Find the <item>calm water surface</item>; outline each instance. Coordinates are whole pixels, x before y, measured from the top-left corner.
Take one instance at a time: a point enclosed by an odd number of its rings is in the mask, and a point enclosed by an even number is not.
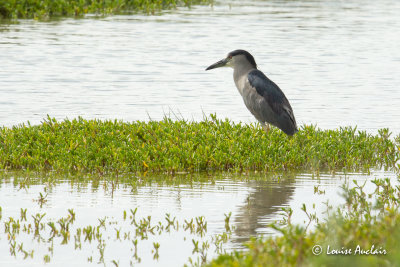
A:
[[[367,181],[366,192],[372,193],[374,187],[370,180],[376,178],[389,178],[396,184],[396,175],[390,172],[376,171],[368,175],[339,173],[335,175],[322,174],[317,178],[309,174],[287,174],[272,176],[259,175],[241,176],[226,174],[214,176],[195,175],[190,183],[167,184],[154,182],[133,187],[130,183],[121,183],[112,191],[109,183],[104,181],[96,182],[79,182],[68,179],[49,184],[33,178],[29,187],[21,188],[22,177],[9,175],[2,179],[0,185],[0,205],[2,212],[1,227],[12,217],[16,220],[20,218],[20,209],[27,209],[27,218],[32,222],[31,215],[47,213],[42,222],[56,221],[62,217],[66,217],[68,209],[73,209],[76,214],[76,220],[70,229],[71,233],[70,241],[65,245],[61,245],[62,238],[56,238],[49,266],[87,266],[89,256],[93,259],[93,264],[97,264],[100,258],[96,242],[82,242],[82,249],[74,249],[74,235],[77,227],[95,226],[99,225],[99,219],[107,218],[106,229],[103,234],[105,241],[104,264],[113,267],[112,260],[119,261],[120,266],[127,266],[132,260],[135,266],[182,266],[191,257],[196,260],[200,255],[193,252],[194,247],[192,240],[210,243],[210,248],[207,252],[207,259],[217,256],[211,237],[225,232],[224,214],[232,213],[230,224],[233,229],[231,239],[222,247],[227,251],[243,248],[243,243],[251,236],[263,234],[277,234],[265,228],[267,224],[282,219],[281,207],[290,207],[294,210],[292,222],[304,225],[309,221],[300,208],[305,203],[309,213],[316,213],[319,218],[323,219],[327,201],[334,206],[344,203],[344,199],[339,196],[342,191],[338,186],[344,184],[353,185],[353,179],[362,184]],[[43,256],[48,254],[50,232],[42,230],[42,238],[38,243],[38,238],[21,232],[16,239],[17,244],[24,243],[23,248],[28,251],[34,250],[33,258],[24,259],[21,251],[15,256],[10,255],[10,243],[2,228],[0,236],[0,266],[43,266]],[[141,259],[140,264],[133,258],[132,243],[135,228],[123,219],[123,212],[127,210],[129,218],[130,209],[139,208],[136,215],[137,221],[150,215],[152,224],[156,225],[160,220],[165,226],[167,213],[182,223],[179,230],[152,235],[146,240],[138,239],[138,255]],[[207,223],[207,231],[204,236],[192,235],[183,230],[183,221],[203,215]],[[158,261],[152,258],[153,241],[160,244]],[[116,229],[121,230],[121,236],[130,231],[132,240],[124,239],[116,240]],[[45,194],[45,187],[48,195],[46,203],[41,207],[37,201],[40,192]],[[315,193],[314,186],[318,186],[318,190],[325,193]],[[131,177],[133,181],[138,177]]]
[[[165,115],[181,118],[201,120],[204,114],[216,113],[219,117],[247,123],[256,121],[246,109],[233,83],[231,69],[220,69],[205,73],[205,67],[225,56],[231,50],[242,48],[251,52],[262,70],[283,89],[291,103],[299,124],[316,124],[322,128],[335,128],[348,125],[356,125],[361,129],[375,132],[379,128],[387,127],[400,134],[400,89],[400,33],[400,2],[395,0],[372,1],[354,1],[219,1],[212,7],[196,7],[165,12],[159,16],[146,16],[140,15],[116,16],[100,19],[68,19],[52,22],[21,21],[13,25],[0,24],[0,125],[10,126],[28,121],[37,124],[48,114],[60,119],[81,116],[88,118],[135,120],[161,119]]]

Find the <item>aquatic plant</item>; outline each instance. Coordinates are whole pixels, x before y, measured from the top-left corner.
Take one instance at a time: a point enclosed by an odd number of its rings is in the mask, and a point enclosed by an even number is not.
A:
[[[64,16],[75,17],[83,16],[86,14],[96,14],[100,15],[119,14],[129,12],[138,12],[153,13],[159,10],[176,8],[178,6],[183,6],[190,7],[191,5],[204,4],[211,4],[213,0],[164,0],[160,1],[132,0],[108,0],[104,1],[96,0],[0,0],[0,19],[15,19],[19,18],[28,19],[37,19],[44,20],[56,17],[66,17]]]
[[[158,220],[144,214],[134,207],[127,210],[121,210],[121,219],[110,218],[105,213],[92,224],[76,225],[81,215],[72,209],[66,209],[66,215],[58,218],[50,218],[44,211],[38,212],[21,207],[15,218],[11,217],[1,209],[4,220],[0,217],[4,238],[0,238],[7,242],[10,255],[20,258],[42,258],[44,262],[51,262],[57,253],[53,254],[53,250],[57,251],[71,249],[91,251],[86,259],[90,262],[95,261],[121,264],[123,259],[114,254],[110,259],[106,248],[116,243],[126,243],[131,252],[131,264],[141,262],[142,253],[138,248],[142,248],[146,242],[150,245],[152,258],[156,260],[163,257],[163,247],[161,235],[173,235],[179,231],[186,233],[184,240],[191,247],[192,255],[188,262],[189,266],[199,266],[205,264],[210,260],[207,256],[212,248],[220,256],[207,264],[212,266],[337,266],[338,261],[342,266],[397,266],[400,262],[400,247],[397,242],[400,235],[400,186],[391,184],[389,179],[377,179],[360,184],[355,182],[352,186],[345,184],[342,188],[345,204],[334,209],[329,203],[325,203],[327,216],[321,215],[317,216],[304,205],[300,209],[307,215],[308,221],[301,225],[290,222],[294,211],[289,207],[282,208],[282,220],[268,226],[277,231],[278,235],[266,237],[254,237],[246,245],[249,250],[227,253],[222,246],[228,241],[235,227],[230,224],[232,213],[225,213],[225,222],[221,221],[221,226],[225,231],[210,238],[205,236],[208,224],[204,216],[177,219],[174,215],[167,213]],[[37,250],[33,250],[34,242],[43,244],[48,248],[43,255]],[[36,180],[23,177],[17,180],[15,186],[20,182],[33,184]],[[314,187],[314,194],[325,194],[324,190],[319,187]],[[26,236],[31,236],[32,243],[26,241]],[[73,242],[72,246],[56,246]],[[344,254],[351,248],[352,254]],[[87,178],[82,183],[88,183]],[[5,174],[2,181],[7,179]]]
[[[87,120],[82,118],[60,121],[49,117],[39,125],[23,124],[9,128],[5,127],[0,128],[0,169],[21,170],[97,173],[101,175],[109,173],[115,174],[145,172],[171,172],[184,171],[189,172],[226,170],[233,171],[273,171],[304,170],[317,172],[321,170],[338,171],[367,171],[371,168],[381,167],[390,168],[398,168],[400,137],[391,140],[388,129],[382,129],[376,136],[350,127],[340,128],[336,130],[322,130],[312,126],[302,126],[299,132],[291,138],[274,128],[267,134],[258,124],[245,124],[219,119],[212,115],[201,122],[181,120],[175,121],[167,117],[163,121],[135,122]]]
[[[273,224],[269,226],[281,233],[278,237],[254,238],[247,244],[248,251],[236,252],[221,255],[206,266],[337,266],[399,266],[400,260],[400,246],[398,242],[400,235],[400,186],[392,186],[389,179],[372,180],[376,187],[373,193],[367,194],[364,189],[365,183],[361,186],[355,182],[355,187],[350,188],[347,186],[343,186],[343,196],[347,203],[334,209],[327,203],[328,220],[318,223],[315,229],[307,232],[307,227],[300,225],[293,225],[287,218],[292,212],[285,209],[286,218],[283,225]],[[315,221],[314,217],[309,219]]]
[[[23,241],[26,235],[32,235],[32,242],[37,242],[45,245],[50,253],[42,255],[45,263],[52,262],[54,250],[71,249],[71,246],[56,246],[54,249],[54,242],[61,245],[65,245],[69,244],[71,235],[74,237],[74,250],[88,249],[90,247],[96,246],[98,254],[98,262],[105,263],[108,257],[105,253],[106,246],[111,246],[113,242],[125,242],[134,246],[130,249],[133,253],[131,261],[131,265],[135,262],[140,263],[141,259],[138,255],[138,248],[139,244],[147,241],[150,237],[153,239],[163,234],[182,231],[187,232],[189,236],[200,238],[201,244],[197,241],[198,249],[192,253],[194,258],[198,255],[204,264],[206,261],[206,257],[210,244],[207,240],[203,242],[204,233],[207,232],[207,223],[203,216],[191,218],[191,222],[196,221],[197,225],[193,224],[193,229],[183,228],[180,231],[179,224],[184,225],[169,214],[165,214],[165,221],[159,221],[155,224],[151,224],[151,216],[135,219],[137,208],[133,211],[131,208],[130,224],[126,217],[127,211],[123,211],[124,215],[123,220],[111,221],[107,216],[102,219],[98,218],[99,225],[88,225],[80,227],[75,226],[74,222],[77,215],[73,209],[68,209],[68,215],[57,220],[57,224],[53,221],[45,218],[46,213],[27,216],[28,209],[21,209],[21,220],[11,217],[4,223],[4,233],[7,237],[10,255],[17,257],[22,254],[23,259],[37,257],[38,252],[34,256],[34,250],[25,250],[23,246],[32,246],[32,243],[25,244]],[[219,234],[212,235],[210,241],[222,251],[222,243],[226,243],[232,232],[230,231]],[[153,260],[158,260],[160,256],[161,244],[156,241],[150,241],[153,245],[151,252]],[[110,261],[118,267],[120,259],[119,258]],[[93,254],[86,259],[91,263],[93,259]],[[111,239],[112,233],[115,233],[115,238]],[[227,225],[229,229],[235,227]],[[114,228],[114,232],[109,229]],[[118,255],[112,255],[113,258]],[[126,261],[126,253],[124,257]]]

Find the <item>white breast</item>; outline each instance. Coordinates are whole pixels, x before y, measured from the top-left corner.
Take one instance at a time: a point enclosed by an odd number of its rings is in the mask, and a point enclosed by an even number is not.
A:
[[[247,75],[243,75],[243,76],[236,80],[235,79],[235,84],[240,94],[243,96],[243,91],[246,85],[247,82],[247,84],[249,83],[247,77]]]

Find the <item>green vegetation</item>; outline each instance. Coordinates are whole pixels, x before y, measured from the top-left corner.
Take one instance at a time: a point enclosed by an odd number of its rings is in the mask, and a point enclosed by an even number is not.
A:
[[[27,259],[42,259],[46,263],[58,260],[56,251],[63,254],[75,251],[84,252],[88,262],[96,262],[108,266],[117,266],[121,262],[120,266],[134,266],[143,260],[152,259],[156,262],[161,257],[166,257],[164,241],[171,237],[175,239],[181,238],[180,242],[192,248],[189,255],[188,264],[198,266],[206,263],[208,252],[213,251],[219,255],[225,251],[223,247],[229,240],[235,228],[230,222],[231,213],[225,215],[225,229],[218,233],[209,234],[207,227],[208,223],[205,216],[179,218],[171,213],[166,213],[157,218],[148,215],[148,211],[137,206],[119,209],[120,216],[112,216],[109,212],[99,209],[99,216],[90,221],[81,219],[88,214],[82,214],[77,207],[58,212],[57,216],[52,215],[52,207],[55,203],[49,205],[48,200],[54,196],[54,190],[60,185],[70,184],[70,189],[89,186],[92,190],[99,191],[118,194],[122,192],[121,188],[130,188],[134,195],[140,185],[152,186],[152,179],[144,179],[140,182],[132,182],[135,178],[103,176],[99,177],[94,177],[90,174],[83,178],[79,175],[59,176],[51,172],[47,172],[40,175],[26,172],[4,172],[0,173],[0,184],[14,184],[14,186],[27,192],[35,185],[44,185],[43,191],[37,193],[30,206],[16,209],[4,205],[4,211],[0,205],[0,238],[3,246],[8,245],[10,255],[18,260]],[[190,184],[189,180],[193,179],[200,183],[210,183],[210,178],[197,173],[170,177],[172,182],[165,182],[169,178],[161,180],[161,175],[154,180],[155,183],[172,184]],[[106,252],[113,247],[119,247],[122,243],[125,250],[118,254]],[[151,252],[144,248],[152,246]],[[108,265],[111,261],[115,265]],[[184,178],[178,176],[190,176]],[[223,178],[217,175],[219,179]]]
[[[145,0],[0,0],[0,19],[15,19],[19,18],[30,19],[39,19],[44,20],[55,17],[72,16],[82,16],[89,13],[94,14],[106,15],[109,14],[119,14],[129,12],[138,12],[153,13],[159,10],[176,8],[178,6],[183,6],[190,7],[191,5],[202,4],[211,4],[213,0],[151,0],[153,1]]]
[[[43,172],[39,182],[50,188],[58,182],[57,173],[66,173],[74,178],[71,183],[92,183],[93,188],[102,187],[113,192],[122,181],[134,192],[144,182],[159,181],[155,177],[162,176],[160,182],[182,183],[197,179],[196,175],[201,171],[263,172],[304,171],[317,173],[321,171],[368,171],[373,168],[399,169],[400,149],[400,136],[391,139],[388,129],[383,129],[374,135],[350,127],[333,130],[322,130],[312,126],[305,126],[292,138],[274,128],[267,133],[257,124],[244,124],[218,119],[212,115],[200,122],[165,119],[161,121],[135,122],[88,120],[81,118],[59,121],[49,117],[39,125],[23,125],[0,128],[0,177],[6,181],[12,176],[16,185],[26,190],[33,181],[29,171]],[[398,266],[400,262],[400,211],[400,186],[394,186],[388,180],[372,180],[376,190],[367,193],[364,185],[355,184],[353,188],[343,187],[345,204],[335,210],[326,202],[328,218],[322,221],[304,205],[302,209],[310,220],[307,225],[291,224],[292,208],[285,208],[283,221],[269,226],[278,231],[281,235],[264,238],[254,238],[247,244],[248,250],[225,254],[222,245],[228,241],[231,233],[230,214],[225,214],[225,232],[206,241],[202,239],[207,229],[207,221],[202,216],[178,222],[175,217],[165,214],[165,221],[153,222],[149,216],[140,218],[135,217],[136,210],[123,211],[123,221],[113,221],[106,216],[98,219],[99,225],[72,226],[77,216],[72,209],[68,210],[68,215],[57,220],[46,217],[46,213],[32,213],[26,208],[21,208],[19,218],[6,217],[0,206],[0,218],[3,222],[11,254],[29,258],[34,257],[34,250],[24,247],[18,233],[44,237],[49,240],[49,252],[53,252],[53,240],[65,245],[74,237],[76,250],[89,245],[91,241],[98,243],[98,255],[89,255],[88,261],[104,262],[104,249],[111,235],[116,240],[128,240],[133,252],[132,262],[141,262],[137,250],[138,242],[165,232],[182,230],[197,238],[188,239],[193,246],[193,254],[198,260],[189,259],[189,264],[197,266],[206,263],[209,249],[215,249],[220,256],[207,264],[211,266],[335,266]],[[157,260],[162,257],[163,245],[153,238],[150,242],[153,260]],[[46,190],[38,193],[34,201],[39,207],[46,206],[48,195]],[[24,175],[17,179],[9,170],[22,170]],[[52,261],[53,253],[39,256],[46,262]],[[314,255],[316,244],[322,249],[321,255]],[[114,265],[119,266],[119,259],[109,259]],[[314,194],[325,193],[316,186]],[[180,177],[180,172],[188,172],[193,174]],[[162,175],[166,172],[178,174],[172,176]],[[125,231],[125,224],[135,230]],[[137,178],[133,173],[147,179]],[[148,171],[156,174],[148,176]],[[310,230],[309,225],[316,226]]]
[[[138,209],[123,210],[123,217],[118,220],[105,216],[97,219],[97,223],[78,227],[74,223],[77,217],[74,209],[68,209],[67,215],[58,219],[52,219],[45,213],[37,213],[27,217],[27,209],[21,209],[21,217],[10,217],[3,219],[4,231],[8,243],[10,254],[15,257],[19,256],[24,259],[37,257],[34,249],[27,248],[36,242],[46,247],[50,254],[43,255],[43,259],[46,264],[52,260],[54,251],[70,249],[80,250],[85,249],[89,252],[88,262],[92,262],[94,257],[98,259],[98,263],[110,262],[105,253],[105,248],[118,242],[124,242],[127,249],[131,251],[130,266],[141,262],[141,256],[137,248],[143,246],[153,238],[180,232],[184,234],[184,241],[194,246],[189,262],[206,264],[207,252],[212,244],[217,252],[222,253],[222,245],[228,241],[231,234],[231,229],[219,234],[213,234],[209,238],[205,237],[207,230],[207,222],[203,216],[180,220],[166,212],[164,220],[154,221],[151,216],[141,218],[136,215]],[[151,252],[154,260],[158,260],[159,256],[160,243],[153,242],[154,248]],[[93,245],[97,243],[97,255],[91,255]],[[31,236],[32,243],[23,242],[25,236]],[[127,261],[125,253],[124,259],[112,260],[116,264],[121,260]],[[61,246],[74,242],[74,246]]]
[[[39,192],[33,204],[41,207],[39,213],[35,208],[20,208],[20,212],[12,217],[0,207],[0,221],[4,228],[2,240],[6,240],[11,255],[21,259],[38,258],[49,263],[57,258],[55,251],[66,253],[71,249],[88,251],[87,262],[111,263],[129,260],[131,264],[140,263],[143,257],[151,253],[151,257],[156,261],[162,257],[167,257],[162,241],[164,237],[180,232],[184,242],[192,248],[192,254],[186,266],[240,266],[400,266],[400,246],[398,241],[400,237],[400,186],[391,184],[390,179],[379,179],[368,181],[361,185],[355,182],[351,188],[347,185],[342,187],[345,204],[334,209],[327,203],[321,203],[326,206],[326,220],[324,215],[316,215],[315,209],[310,211],[304,204],[302,210],[310,220],[303,225],[293,224],[290,219],[295,211],[290,208],[283,208],[283,219],[267,227],[277,230],[280,234],[276,236],[254,238],[246,244],[249,250],[226,253],[224,247],[230,239],[235,228],[230,222],[232,213],[225,214],[225,231],[207,237],[207,219],[203,216],[177,219],[174,215],[167,213],[159,219],[155,219],[143,213],[135,207],[121,210],[121,217],[111,217],[106,213],[90,224],[76,224],[82,215],[71,209],[65,211],[64,216],[52,218],[41,208],[46,208],[47,194],[56,185],[49,181],[31,180],[29,176],[17,178],[16,173],[4,174],[4,183],[13,182],[16,186],[26,189],[35,183],[45,184],[44,192]],[[131,252],[129,259],[115,255],[106,254],[105,249],[121,243]],[[213,251],[218,254],[217,258],[207,263],[207,255]],[[99,186],[108,192],[111,185],[105,181],[104,185]],[[141,248],[149,244],[152,249],[145,254]],[[36,250],[39,243],[49,249]],[[313,254],[320,252],[314,248],[317,244],[322,249],[319,255]],[[56,176],[50,178],[55,184],[58,180]],[[313,194],[323,194],[323,191],[316,190]],[[26,236],[32,237],[27,243]],[[74,246],[62,246],[67,244]]]
[[[279,130],[273,129],[266,134],[258,125],[249,125],[218,119],[213,115],[201,122],[192,122],[183,120],[175,121],[167,118],[161,121],[135,122],[88,120],[81,118],[59,122],[50,117],[40,125],[21,125],[10,128],[0,128],[0,169],[41,171],[52,170],[60,172],[105,173],[172,172],[183,171],[187,172],[227,170],[232,171],[271,171],[304,170],[317,172],[321,170],[338,171],[367,171],[371,168],[377,167],[394,168],[399,158],[400,136],[392,140],[387,129],[380,130],[378,135],[372,135],[354,128],[341,128],[337,130],[320,130],[313,126],[305,126],[291,139]]]
[[[249,251],[221,255],[207,265],[212,267],[223,266],[400,266],[400,245],[398,241],[400,237],[400,186],[391,185],[389,179],[372,181],[376,186],[375,192],[369,194],[365,193],[364,185],[357,185],[353,188],[344,187],[344,196],[347,204],[334,210],[328,206],[329,219],[321,223],[317,223],[317,227],[311,232],[307,231],[307,227],[290,224],[290,217],[293,212],[290,208],[286,210],[285,226],[272,225],[271,227],[279,231],[282,235],[278,237],[270,237],[266,239],[253,239],[247,244]],[[319,221],[316,217],[308,213],[304,206],[303,211],[307,213],[311,221]]]

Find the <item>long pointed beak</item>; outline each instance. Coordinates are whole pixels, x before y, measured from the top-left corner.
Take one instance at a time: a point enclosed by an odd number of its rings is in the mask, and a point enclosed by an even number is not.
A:
[[[209,70],[221,67],[223,67],[227,64],[228,60],[226,59],[227,58],[223,59],[213,64],[206,68],[206,71]]]

